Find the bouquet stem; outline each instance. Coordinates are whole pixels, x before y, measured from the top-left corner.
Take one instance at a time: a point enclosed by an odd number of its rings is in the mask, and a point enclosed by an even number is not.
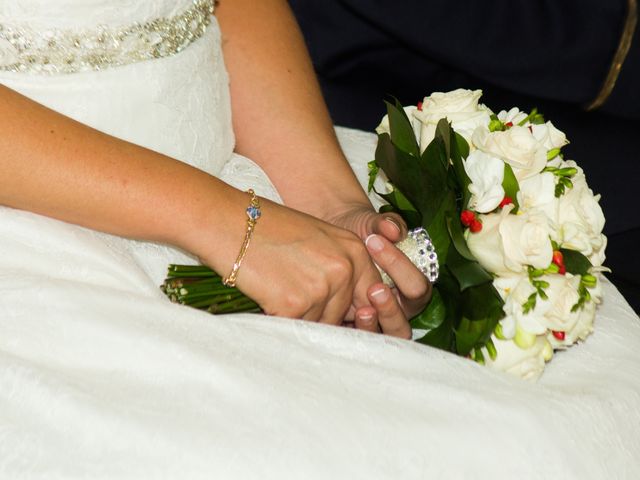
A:
[[[217,314],[228,313],[261,313],[260,306],[235,287],[229,287],[223,284],[221,276],[208,267],[200,265],[169,265],[167,277],[161,286],[162,291],[167,295],[172,302],[178,303]]]

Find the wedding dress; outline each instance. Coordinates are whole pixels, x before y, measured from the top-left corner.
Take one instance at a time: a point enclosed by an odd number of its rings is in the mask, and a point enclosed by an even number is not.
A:
[[[584,343],[556,356],[537,383],[526,382],[484,368],[468,360],[409,342],[353,330],[256,315],[213,316],[168,302],[158,288],[169,262],[194,262],[191,256],[167,246],[122,239],[23,211],[0,207],[0,478],[500,478],[638,478],[640,474],[640,322],[614,287],[605,281],[605,301],[598,314],[593,336]],[[241,188],[253,187],[260,195],[278,200],[274,187],[254,163],[234,153],[227,78],[221,54],[219,29],[209,0],[0,0],[0,82],[62,113],[105,132],[161,152],[208,171]],[[341,142],[362,182],[376,138],[364,132],[337,129]]]

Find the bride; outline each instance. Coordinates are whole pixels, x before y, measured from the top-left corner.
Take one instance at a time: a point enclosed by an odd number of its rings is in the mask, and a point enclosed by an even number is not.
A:
[[[392,245],[407,232],[398,216],[376,214],[341,150],[320,95],[297,28],[285,1],[214,0],[0,0],[0,265],[0,472],[9,478],[76,477],[339,478],[348,477],[397,478],[496,476],[583,478],[635,472],[640,415],[628,407],[640,399],[640,363],[632,347],[640,341],[639,323],[612,286],[607,286],[616,316],[602,315],[590,350],[578,349],[556,360],[540,384],[528,384],[485,370],[465,360],[404,341],[412,335],[406,318],[424,307],[431,290],[423,275]],[[205,262],[257,301],[271,317],[244,315],[214,317],[167,302],[158,288],[168,263]],[[356,172],[371,158],[372,138],[364,133],[338,130]],[[375,263],[388,272],[398,286],[393,291],[381,283]],[[261,214],[251,230],[244,210],[257,205]],[[352,329],[331,328],[317,323],[356,326]],[[294,322],[281,316],[318,322]]]

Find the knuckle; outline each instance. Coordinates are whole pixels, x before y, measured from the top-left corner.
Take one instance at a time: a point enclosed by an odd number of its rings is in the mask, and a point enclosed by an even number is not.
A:
[[[306,295],[303,295],[298,292],[288,292],[283,295],[283,309],[282,314],[288,316],[301,317],[311,308],[311,303]]]
[[[412,300],[418,300],[423,298],[427,298],[431,294],[432,286],[430,282],[424,277],[422,281],[412,282],[406,287],[402,293],[407,299]]]
[[[353,276],[354,271],[354,267],[352,262],[348,258],[344,257],[335,257],[332,261],[328,269],[331,281],[337,282],[343,284],[350,282]],[[326,295],[328,295],[330,291],[326,291]]]

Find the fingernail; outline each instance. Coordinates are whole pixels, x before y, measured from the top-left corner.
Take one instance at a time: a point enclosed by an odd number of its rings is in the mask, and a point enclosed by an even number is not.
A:
[[[400,225],[393,219],[389,217],[385,217],[385,221],[386,221],[393,225],[397,230],[400,234],[401,230]]]
[[[366,238],[365,243],[368,249],[374,252],[378,252],[382,251],[384,247],[384,243],[378,235],[372,234]]]
[[[386,288],[381,288],[372,292],[371,291],[371,295],[377,303],[382,303],[386,302],[389,298],[389,292]]]
[[[373,320],[373,315],[369,314],[361,314],[359,317],[360,321],[365,324],[371,324]]]

